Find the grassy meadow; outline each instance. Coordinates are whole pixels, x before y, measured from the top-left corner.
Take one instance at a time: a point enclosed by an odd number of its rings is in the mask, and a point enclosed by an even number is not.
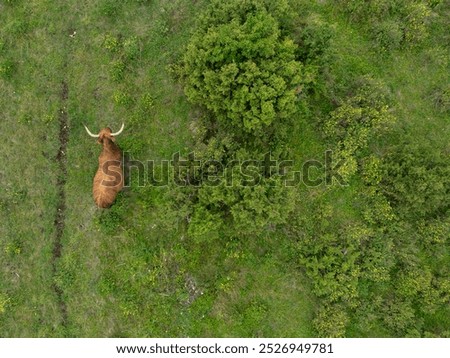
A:
[[[309,323],[313,302],[306,283],[277,257],[286,258],[282,248],[254,252],[261,243],[218,242],[209,247],[195,246],[185,239],[176,222],[181,218],[167,216],[165,208],[170,205],[162,195],[164,188],[134,187],[125,189],[111,210],[96,209],[91,196],[91,187],[100,148],[84,131],[84,122],[94,132],[108,125],[116,130],[125,122],[125,132],[117,143],[135,159],[145,160],[171,159],[172,153],[189,151],[190,142],[189,120],[196,112],[185,98],[180,85],[169,76],[167,68],[180,54],[203,2],[105,1],[83,2],[1,2],[1,65],[13,64],[1,78],[2,137],[1,178],[2,182],[1,269],[0,284],[1,300],[0,333],[2,337],[193,336],[287,335],[311,335]],[[56,232],[54,222],[57,208],[59,168],[56,159],[59,146],[59,117],[63,106],[68,112],[67,174],[65,186],[65,220],[61,256],[54,264],[52,256]],[[62,82],[67,82],[68,100],[62,99]],[[62,288],[61,302],[54,290],[53,285]],[[294,310],[299,320],[290,321]],[[61,304],[67,312],[63,318]]]
[[[320,315],[321,299],[302,256],[302,240],[323,231],[323,237],[336,232],[347,240],[353,227],[362,227],[366,185],[358,174],[344,187],[296,187],[294,209],[288,222],[251,237],[225,233],[214,240],[197,241],[187,234],[185,209],[178,206],[169,186],[139,185],[136,170],[131,170],[131,185],[122,191],[111,209],[97,209],[92,199],[92,181],[101,147],[85,133],[83,123],[94,133],[109,125],[115,132],[125,122],[125,130],[116,141],[132,160],[170,160],[174,153],[188,154],[195,146],[193,127],[205,110],[187,100],[182,84],[170,70],[183,56],[199,15],[211,1],[125,0],[66,1],[42,0],[0,0],[0,337],[309,337],[318,335],[316,320]],[[297,169],[308,159],[321,159],[330,145],[318,124],[343,100],[349,78],[370,74],[388,87],[396,122],[387,133],[370,142],[367,150],[376,155],[388,155],[397,143],[417,143],[440,149],[448,162],[450,126],[448,114],[448,37],[442,29],[447,13],[438,6],[429,21],[429,36],[416,47],[381,48],[367,29],[331,1],[290,0],[296,18],[301,18],[292,37],[301,44],[301,28],[325,26],[332,36],[327,49],[330,65],[315,64],[323,91],[300,101],[286,145]],[[347,308],[346,337],[448,335],[449,309],[438,303],[431,313],[415,313],[422,324],[420,332],[384,321],[368,307],[375,294],[390,298],[391,282],[386,280],[373,283],[362,276],[356,286],[361,302]],[[432,258],[425,249],[411,254],[445,276],[449,269],[448,238],[446,230],[439,257]],[[369,229],[390,241],[386,246],[401,247],[404,243],[394,239],[415,232],[413,226],[391,231],[374,223]],[[448,210],[438,219],[448,223]],[[397,274],[397,266],[391,265],[392,278]],[[444,291],[440,293],[443,302],[447,299]],[[367,316],[354,312],[367,310]],[[326,225],[317,221],[325,216]],[[415,300],[411,307],[421,306]]]

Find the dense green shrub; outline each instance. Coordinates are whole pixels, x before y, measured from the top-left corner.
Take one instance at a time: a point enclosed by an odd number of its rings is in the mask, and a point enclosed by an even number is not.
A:
[[[203,105],[214,113],[219,121],[235,131],[243,131],[260,136],[264,135],[265,128],[280,121],[288,119],[295,111],[296,88],[301,82],[301,64],[295,60],[296,46],[292,40],[282,35],[276,16],[269,12],[263,1],[249,0],[248,1],[214,2],[207,13],[202,17],[198,31],[192,37],[183,58],[182,73],[184,79],[186,96],[193,102]]]
[[[431,100],[435,106],[436,110],[443,113],[449,113],[450,111],[450,85],[446,84],[441,88],[435,88],[430,95]]]
[[[191,125],[196,143],[195,152],[196,158],[178,172],[178,180],[183,186],[177,189],[181,201],[193,203],[187,209],[188,235],[199,241],[217,239],[220,232],[226,232],[230,235],[258,235],[280,223],[285,223],[294,203],[292,191],[285,187],[281,173],[265,173],[261,166],[266,150],[273,150],[276,158],[283,149],[279,139],[287,134],[292,115],[296,109],[296,100],[300,85],[309,79],[302,79],[302,64],[297,61],[297,45],[288,37],[294,14],[287,1],[243,0],[224,1],[213,1],[199,19],[196,31],[191,38],[181,62],[172,68],[182,79],[186,95],[191,101],[204,107],[208,110],[203,118]],[[196,166],[195,161],[212,164],[208,166]]]
[[[383,311],[381,316],[385,325],[397,336],[403,337],[407,336],[412,337],[416,337],[420,336],[419,329],[423,324],[418,316],[416,316],[415,311],[409,300],[405,300],[394,296],[394,297],[387,299],[383,307]]]
[[[288,0],[281,0],[277,1],[267,0],[231,0],[227,1],[213,0],[201,15],[197,25],[199,30],[205,32],[211,27],[215,27],[222,24],[229,23],[236,20],[241,23],[244,23],[249,13],[253,13],[260,10],[267,11],[277,22],[284,33],[291,33],[296,24],[294,23],[296,16],[290,5]]]
[[[272,176],[269,178],[261,178],[260,182],[256,183],[244,183],[249,179],[238,170],[234,173],[232,185],[227,184],[226,180],[221,182],[219,186],[203,186],[199,191],[199,203],[213,212],[220,212],[226,218],[231,219],[233,232],[239,235],[245,235],[256,236],[261,234],[265,231],[276,226],[287,222],[288,214],[293,210],[293,192],[292,188],[286,188],[280,176]],[[229,167],[228,170],[233,170],[233,167]]]
[[[349,97],[336,109],[332,112],[324,124],[324,131],[326,135],[331,141],[336,143],[336,158],[344,160],[344,164],[339,169],[339,174],[346,180],[356,173],[358,166],[358,156],[368,145],[369,141],[375,137],[379,131],[385,129],[395,121],[395,117],[392,115],[388,105],[387,91],[381,82],[376,81],[369,77],[363,77],[356,86],[355,93]]]
[[[200,240],[209,240],[217,238],[218,232],[225,230],[222,224],[226,224],[226,231],[234,235],[259,235],[269,228],[286,222],[289,214],[293,209],[295,201],[293,188],[284,187],[284,176],[278,172],[266,173],[264,169],[264,154],[237,148],[237,144],[228,137],[223,139],[213,138],[207,144],[201,143],[195,153],[195,159],[180,158],[180,163],[184,161],[183,165],[176,169],[177,173],[175,181],[180,185],[176,190],[181,196],[177,199],[192,204],[188,205],[188,234]]]
[[[442,151],[425,142],[417,143],[413,141],[393,147],[384,157],[382,188],[384,193],[388,199],[405,219],[413,220],[438,218],[448,214],[450,207],[449,201],[450,189],[450,164],[447,155]]]
[[[308,214],[293,218],[290,225],[290,235],[297,240],[299,262],[305,270],[313,285],[313,292],[320,300],[320,308],[314,320],[313,324],[319,337],[344,337],[349,319],[347,312],[356,309],[360,304],[360,294],[359,290],[361,279],[365,279],[385,275],[378,264],[385,264],[377,255],[376,247],[372,247],[376,232],[362,222],[352,224],[342,225],[335,221],[336,213],[332,205],[321,203],[322,199],[318,199],[309,207]],[[375,259],[373,265],[369,256]],[[375,251],[367,255],[367,250]]]
[[[377,42],[380,47],[386,50],[392,50],[401,46],[418,44],[428,36],[428,23],[432,13],[432,9],[437,5],[435,1],[418,0],[404,0],[400,1],[378,0],[362,1],[364,0],[336,0],[355,23],[361,24],[366,26],[368,31]]]
[[[349,319],[344,306],[338,305],[330,305],[321,306],[313,321],[313,325],[317,333],[317,337],[329,337],[336,338],[345,337],[346,326],[348,325]]]
[[[389,51],[400,47],[404,37],[403,31],[400,24],[396,21],[388,19],[388,20],[378,22],[374,25],[373,30],[373,36],[377,44],[383,49]]]
[[[306,64],[323,65],[329,60],[328,50],[330,45],[330,41],[334,35],[334,31],[331,25],[316,15],[308,16],[310,17],[298,19],[303,22],[301,28],[295,36],[296,43],[298,41],[299,45],[297,49],[298,56],[301,61]]]
[[[405,138],[406,143],[391,147],[384,157],[379,158],[372,155],[362,160],[362,176],[365,186],[364,202],[366,208],[363,212],[365,221],[376,228],[378,234],[372,238],[364,249],[361,266],[365,289],[364,299],[380,299],[378,311],[370,313],[374,317],[378,317],[393,336],[423,336],[430,327],[423,317],[431,321],[445,313],[449,295],[449,287],[445,283],[448,276],[448,239],[450,235],[450,222],[448,218],[448,205],[443,198],[448,195],[449,184],[448,177],[448,162],[440,150],[424,142],[413,144]],[[437,336],[446,335],[444,331],[436,327],[432,333]]]

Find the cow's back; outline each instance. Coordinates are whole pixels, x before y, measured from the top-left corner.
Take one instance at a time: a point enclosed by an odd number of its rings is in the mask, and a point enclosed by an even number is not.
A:
[[[93,181],[93,197],[97,206],[101,208],[107,208],[111,206],[114,201],[117,194],[123,187],[122,155],[120,149],[115,144],[111,142],[106,149],[105,146],[99,158],[99,167]]]

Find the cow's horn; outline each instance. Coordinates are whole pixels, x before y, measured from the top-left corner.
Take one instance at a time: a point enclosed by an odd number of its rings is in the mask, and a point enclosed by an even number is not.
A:
[[[98,138],[99,137],[98,133],[97,135],[91,133],[85,124],[84,126],[87,132],[90,136],[94,138]]]
[[[124,123],[123,123],[119,131],[111,134],[111,136],[116,136],[120,134],[121,134],[122,130],[123,132],[124,127]]]

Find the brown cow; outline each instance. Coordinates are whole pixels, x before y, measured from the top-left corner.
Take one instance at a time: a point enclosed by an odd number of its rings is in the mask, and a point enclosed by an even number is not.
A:
[[[96,135],[92,134],[86,126],[84,126],[86,130],[91,137],[98,138],[98,143],[102,144],[103,149],[99,157],[99,166],[93,181],[93,195],[96,205],[101,208],[107,208],[111,206],[114,201],[117,194],[123,187],[122,153],[118,146],[115,143],[115,136],[119,135],[124,130],[124,123],[118,132],[113,133],[109,127],[104,128]]]

